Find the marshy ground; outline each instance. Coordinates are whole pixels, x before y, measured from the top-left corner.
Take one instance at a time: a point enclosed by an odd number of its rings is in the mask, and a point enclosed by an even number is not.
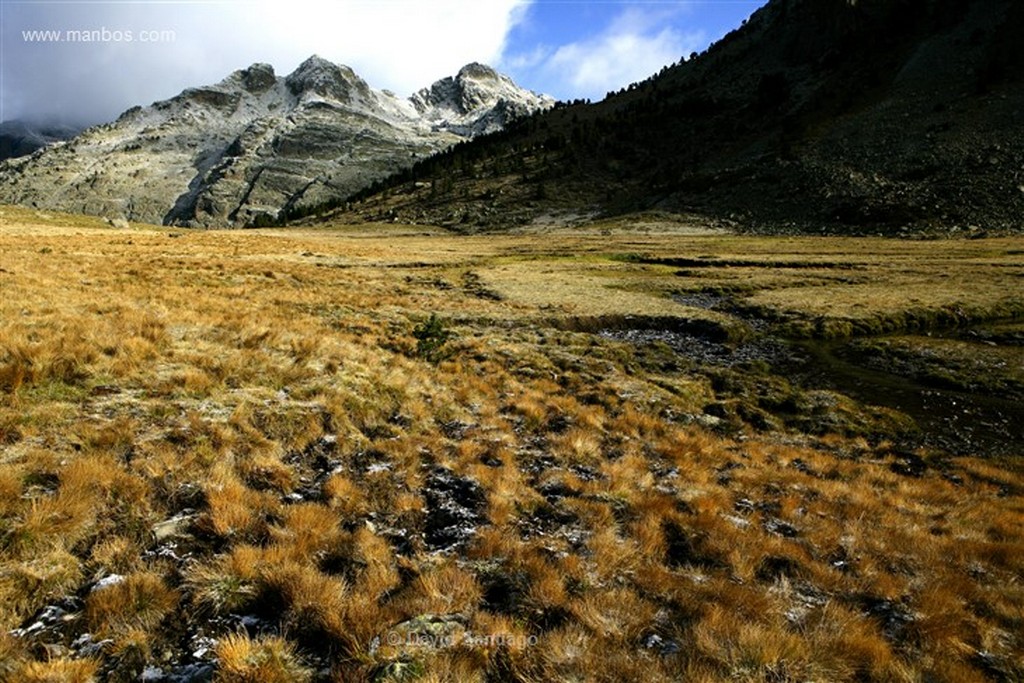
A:
[[[1024,382],[1024,239],[942,240],[741,237],[648,218],[518,235],[459,236],[415,226],[378,225],[236,232],[199,232],[144,226],[113,230],[98,220],[3,207],[0,238],[0,681],[596,680],[911,681],[1019,680],[1024,674],[1024,470],[1021,465]]]

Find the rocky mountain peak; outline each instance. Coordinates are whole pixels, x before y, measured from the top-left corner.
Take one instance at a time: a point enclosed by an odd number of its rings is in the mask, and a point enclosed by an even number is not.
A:
[[[480,80],[484,79],[499,80],[501,75],[495,70],[489,66],[476,62],[471,62],[460,69],[456,76],[456,80],[461,81],[468,79],[475,79]]]
[[[270,64],[262,63],[255,63],[247,68],[236,72],[245,89],[254,93],[264,92],[276,84],[277,78],[274,69]]]
[[[418,112],[437,127],[443,127],[461,134],[473,134],[493,131],[505,125],[510,118],[551,107],[555,103],[552,98],[519,88],[510,78],[499,73],[489,66],[474,62],[461,68],[455,77],[446,77],[415,93],[410,100]]]
[[[369,101],[371,97],[370,87],[350,67],[334,63],[317,55],[313,55],[297,67],[285,80],[287,86],[294,95],[301,97],[319,96],[345,103],[349,103],[358,100]]]

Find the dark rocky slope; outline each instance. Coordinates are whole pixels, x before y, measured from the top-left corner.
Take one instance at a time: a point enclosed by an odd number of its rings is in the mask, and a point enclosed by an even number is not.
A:
[[[1024,2],[997,0],[773,0],[711,49],[594,104],[562,105],[502,133],[473,141],[389,181],[386,194],[361,193],[351,216],[435,222],[472,229],[504,227],[562,214],[615,213],[657,209],[708,214],[762,230],[902,233],[919,230],[1020,230],[1024,223],[1024,52],[1017,48],[1024,35]]]

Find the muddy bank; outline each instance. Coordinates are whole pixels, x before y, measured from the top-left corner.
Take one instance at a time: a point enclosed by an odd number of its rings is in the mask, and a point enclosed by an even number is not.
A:
[[[943,365],[924,347],[916,360],[908,356],[887,356],[872,350],[883,344],[899,344],[900,338],[888,338],[865,344],[860,340],[841,342],[799,342],[794,344],[803,359],[791,366],[797,383],[829,387],[865,404],[885,406],[897,410],[913,419],[920,431],[919,444],[939,449],[952,455],[1021,455],[1024,442],[1024,405],[1018,396],[991,389],[1004,381],[995,368],[988,366],[988,372],[975,375],[958,368]]]
[[[783,428],[818,434],[833,432],[895,442],[904,449],[925,446],[953,455],[1020,455],[1024,434],[1024,329],[1010,325],[958,329],[945,336],[895,336],[830,340],[791,339],[780,335],[759,320],[752,324],[761,331],[748,340],[732,343],[701,334],[699,330],[655,329],[605,329],[598,332],[600,336],[634,345],[640,358],[673,354],[681,371],[704,374],[710,380],[718,400],[704,409],[708,414],[722,418],[730,427],[748,425],[760,431]],[[710,295],[704,303],[717,309],[726,302]]]

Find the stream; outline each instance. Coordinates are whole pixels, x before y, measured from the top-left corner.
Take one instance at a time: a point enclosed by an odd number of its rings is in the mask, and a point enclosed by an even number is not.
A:
[[[1014,400],[979,392],[971,392],[933,386],[902,375],[864,366],[843,358],[842,352],[850,340],[835,341],[809,341],[791,342],[797,356],[792,377],[799,385],[811,388],[827,388],[840,392],[865,404],[882,406],[900,411],[913,419],[921,431],[923,443],[955,455],[1024,455],[1024,406]]]

